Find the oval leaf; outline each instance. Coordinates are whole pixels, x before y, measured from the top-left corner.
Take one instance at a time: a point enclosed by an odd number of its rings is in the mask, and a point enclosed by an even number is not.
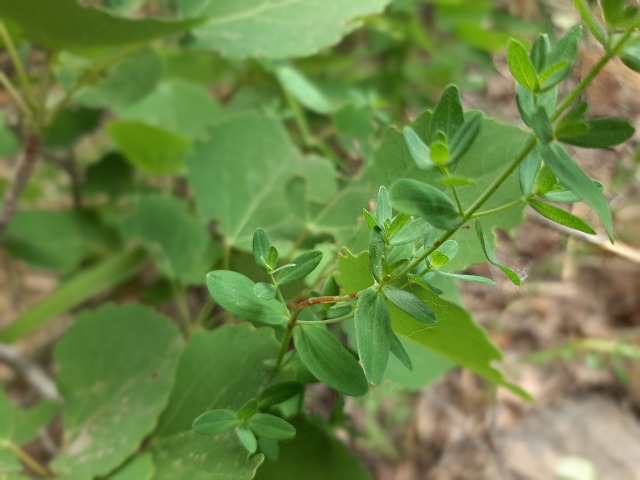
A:
[[[355,327],[358,352],[366,377],[373,385],[380,382],[387,365],[391,338],[390,314],[384,297],[372,289],[367,289],[359,296],[355,313]]]
[[[495,285],[495,282],[492,280],[481,276],[461,274],[451,273],[452,272],[434,271],[439,275],[441,275],[460,280],[491,285]]]
[[[449,85],[442,94],[434,111],[431,125],[432,141],[438,137],[438,132],[442,132],[445,136],[446,141],[452,139],[457,131],[464,122],[464,116],[459,93],[456,85]]]
[[[311,252],[306,252],[296,257],[292,262],[294,266],[283,271],[278,278],[278,284],[281,285],[303,278],[312,272],[318,265],[321,261],[323,256],[322,252],[318,251],[309,251]]]
[[[273,415],[262,413],[256,413],[248,422],[249,428],[257,435],[261,437],[265,437],[280,440],[286,440],[294,437],[296,432],[295,428],[285,420]]]
[[[249,429],[245,427],[239,426],[236,430],[237,435],[241,442],[250,454],[256,453],[257,448],[257,440],[253,432]]]
[[[298,325],[293,331],[294,345],[303,363],[316,378],[338,391],[350,396],[362,396],[368,391],[368,385],[364,373],[356,358],[329,331],[325,326],[306,325],[302,326]]]
[[[257,297],[264,300],[269,300],[274,299],[277,293],[277,286],[263,282],[259,282],[254,285],[254,292]]]
[[[260,396],[259,401],[261,409],[262,408],[273,406],[283,402],[303,392],[304,388],[303,384],[299,382],[283,382],[271,386],[265,389]]]
[[[447,196],[435,187],[412,179],[400,179],[393,184],[390,190],[391,201],[396,210],[412,215],[418,215],[422,217],[429,223],[435,227],[445,230],[451,229],[457,227],[460,222],[460,216],[455,206]]]
[[[376,227],[371,231],[369,247],[369,269],[371,274],[376,281],[381,282],[388,272],[388,268],[386,256],[386,246],[383,234],[380,228]]]
[[[257,297],[254,290],[256,284],[247,277],[237,272],[224,270],[216,270],[207,274],[206,280],[207,286],[212,297],[217,303],[227,310],[240,317],[258,323],[273,325],[286,324],[288,320],[288,313],[282,304],[276,300],[265,300]]]
[[[376,220],[379,226],[384,224],[386,220],[391,219],[393,214],[388,192],[384,186],[380,186],[378,193],[375,212]]]
[[[411,359],[409,355],[395,333],[391,332],[390,341],[390,350],[393,354],[408,370],[412,371],[413,367]]]
[[[383,292],[386,298],[403,311],[415,319],[423,323],[430,325],[437,325],[437,318],[433,310],[417,297],[411,293],[401,289],[388,285],[383,288]]]
[[[536,72],[525,47],[518,41],[514,39],[510,39],[508,45],[507,58],[510,71],[518,83],[531,92],[537,91],[538,86],[538,81]]]
[[[253,237],[253,254],[255,263],[262,269],[268,272],[271,270],[267,262],[268,257],[269,259],[270,243],[266,233],[261,227],[255,230]]]
[[[410,127],[405,127],[403,130],[404,138],[410,154],[417,166],[421,169],[426,170],[434,166],[433,162],[431,160],[430,151],[429,147],[425,144],[415,131]]]
[[[596,234],[594,229],[581,219],[562,209],[536,200],[528,200],[531,207],[543,216],[555,222],[570,228],[590,234]]]
[[[233,410],[225,409],[217,409],[205,412],[196,418],[193,423],[193,427],[196,432],[202,434],[212,434],[221,433],[235,428],[239,424],[236,414]]]
[[[564,143],[581,147],[590,148],[606,148],[614,146],[629,140],[633,136],[635,129],[627,119],[611,117],[609,118],[597,118],[584,121],[588,128],[586,132],[576,135],[558,133],[558,140]]]

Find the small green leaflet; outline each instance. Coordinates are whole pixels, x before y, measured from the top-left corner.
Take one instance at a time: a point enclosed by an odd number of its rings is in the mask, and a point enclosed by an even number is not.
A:
[[[504,273],[514,284],[519,286],[521,283],[519,276],[512,270],[500,264],[495,257],[491,249],[489,241],[485,236],[482,229],[481,223],[476,219],[475,223],[475,227],[476,233],[481,245],[483,251],[488,262],[501,269]]]
[[[257,448],[257,440],[253,432],[248,428],[244,426],[238,426],[236,429],[237,436],[241,442],[250,454],[256,453]]]
[[[434,273],[452,278],[461,280],[466,281],[491,285],[495,285],[494,281],[485,277],[473,275],[462,274],[458,274],[449,272],[445,272],[437,270],[435,270]]]
[[[386,285],[383,289],[384,296],[395,305],[409,315],[420,322],[432,326],[437,324],[437,318],[433,310],[417,297],[411,293],[390,285]]]
[[[268,261],[270,252],[270,243],[266,233],[261,227],[255,230],[253,237],[253,254],[255,263],[262,269],[268,272],[272,269]]]
[[[356,358],[325,326],[305,325],[299,325],[293,330],[294,345],[303,363],[316,378],[338,391],[347,395],[356,396],[364,395],[368,389],[367,380]]]
[[[294,437],[296,432],[295,428],[285,420],[276,416],[264,413],[257,413],[248,420],[247,425],[257,436],[270,438],[278,440],[286,440]]]
[[[236,414],[233,410],[225,409],[217,409],[205,412],[196,418],[193,423],[193,427],[196,432],[202,434],[212,434],[221,433],[235,428],[239,423]]]
[[[333,109],[329,101],[316,85],[298,70],[294,67],[285,63],[281,63],[275,67],[274,71],[276,76],[282,87],[288,91],[294,98],[311,111],[321,114],[329,114]]]
[[[309,274],[318,266],[322,259],[323,255],[321,251],[312,251],[301,254],[291,261],[293,267],[285,269],[278,277],[278,284],[281,285],[303,278]]]
[[[241,421],[245,421],[253,417],[259,410],[259,401],[255,398],[253,398],[248,401],[238,410],[236,415],[237,419]]]
[[[431,266],[437,268],[443,266],[451,260],[457,255],[459,247],[457,241],[453,240],[448,240],[439,247],[428,257],[429,263]]]
[[[518,83],[531,92],[537,91],[539,87],[537,75],[534,67],[523,44],[513,38],[509,40],[508,47],[507,58],[510,71]]]
[[[375,218],[379,226],[384,225],[384,221],[391,219],[393,214],[388,191],[384,186],[380,186],[378,193],[375,211]]]
[[[269,300],[275,298],[277,292],[277,288],[275,285],[263,282],[259,282],[254,285],[254,292],[257,297],[264,300]]]
[[[430,152],[429,148],[412,128],[407,126],[403,130],[404,138],[411,156],[418,167],[423,170],[428,170],[429,168],[434,166],[434,164],[431,160]]]
[[[590,234],[596,234],[594,229],[581,219],[557,207],[536,200],[530,199],[529,203],[532,208],[545,217],[555,222],[570,228],[575,229]]]
[[[372,276],[379,282],[388,274],[388,270],[386,246],[383,233],[381,229],[376,227],[370,232],[369,253],[369,269]]]
[[[558,133],[558,140],[561,142],[581,147],[590,148],[608,148],[624,142],[630,139],[636,131],[627,119],[611,117],[609,118],[596,118],[587,120],[580,123],[587,126],[586,132],[574,134],[568,133]]]
[[[366,289],[358,298],[355,314],[355,327],[358,352],[362,363],[365,374],[370,383],[375,384],[380,382],[385,371],[388,360],[391,338],[390,314],[384,297],[378,292],[373,289]]]
[[[540,152],[546,164],[563,184],[594,210],[604,225],[611,241],[614,240],[611,213],[605,198],[592,181],[565,151],[560,147],[556,145],[551,145],[541,148]]]
[[[411,359],[401,342],[392,330],[390,338],[390,350],[393,354],[408,370],[412,371],[413,367]]]
[[[393,246],[403,245],[404,244],[413,242],[425,236],[432,229],[424,219],[409,217],[409,220],[400,228],[394,233],[389,233],[390,237],[389,244]]]
[[[474,141],[480,132],[483,116],[482,112],[475,111],[468,113],[463,124],[459,127],[451,139],[449,139],[449,164],[454,165],[458,162]]]
[[[520,165],[519,170],[519,181],[521,190],[524,196],[528,197],[532,195],[536,178],[542,164],[542,159],[538,150],[534,148],[527,156]]]
[[[445,140],[449,140],[453,138],[455,134],[464,122],[464,116],[459,93],[456,85],[449,85],[442,94],[436,107],[433,113],[433,117],[431,123],[431,138],[432,142],[438,138],[438,132],[442,132],[445,136]]]
[[[285,325],[288,321],[288,313],[281,303],[274,299],[266,300],[257,297],[255,291],[255,283],[247,277],[235,271],[217,270],[207,274],[206,283],[212,298],[225,309],[240,317],[259,324],[274,325]]]
[[[262,392],[259,398],[259,403],[261,408],[264,408],[276,405],[285,401],[297,395],[301,394],[304,390],[304,385],[299,382],[282,382],[270,386]]]
[[[410,215],[417,215],[422,217],[429,223],[435,227],[445,230],[451,229],[457,227],[460,223],[460,216],[455,206],[447,196],[435,187],[412,179],[403,178],[398,180],[391,186],[390,193],[392,204],[397,210]]]

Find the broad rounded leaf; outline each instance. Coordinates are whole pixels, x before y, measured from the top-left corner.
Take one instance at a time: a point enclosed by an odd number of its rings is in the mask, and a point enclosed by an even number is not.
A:
[[[387,365],[392,334],[391,329],[389,312],[384,296],[372,289],[366,289],[358,298],[355,314],[355,327],[358,352],[366,377],[373,385],[380,382]]]
[[[421,216],[429,223],[435,227],[445,230],[457,227],[461,220],[457,209],[448,197],[438,189],[430,185],[411,179],[400,179],[391,185],[390,194],[392,203],[395,209],[404,213]]]
[[[212,434],[221,433],[233,429],[238,425],[239,421],[234,411],[227,409],[217,409],[205,412],[196,418],[193,423],[193,427],[196,432],[202,434]]]
[[[247,423],[249,427],[256,435],[279,440],[286,440],[294,437],[296,432],[295,428],[285,420],[276,416],[264,413],[257,413],[249,419]]]
[[[351,396],[360,396],[365,394],[368,389],[367,380],[355,356],[350,353],[345,346],[338,341],[334,335],[329,332],[325,326],[298,325],[293,332],[294,344],[303,363],[316,378],[338,391]]]
[[[288,313],[282,304],[275,299],[265,300],[257,297],[254,290],[255,284],[251,279],[237,272],[225,270],[216,270],[207,274],[206,281],[209,291],[213,299],[224,308],[242,318],[258,323],[273,325],[284,324],[288,322]]]

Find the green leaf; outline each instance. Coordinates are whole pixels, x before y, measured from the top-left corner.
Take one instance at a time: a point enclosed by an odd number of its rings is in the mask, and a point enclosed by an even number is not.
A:
[[[447,146],[445,143],[438,141],[431,143],[431,149],[430,153],[432,161],[437,165],[442,167],[442,166],[446,165],[449,160],[449,151]]]
[[[264,454],[265,458],[273,462],[278,460],[279,456],[280,449],[278,440],[266,437],[258,437],[258,448],[260,452]]]
[[[484,235],[481,223],[476,218],[475,225],[475,230],[482,249],[488,262],[501,269],[506,276],[516,285],[520,285],[521,281],[518,275],[514,271],[509,268],[504,266],[498,262],[494,255],[488,240],[486,236]]]
[[[448,177],[444,177],[439,180],[439,183],[442,185],[459,187],[464,186],[475,185],[475,180],[461,177],[452,176]]]
[[[542,164],[542,159],[538,150],[536,149],[527,155],[527,156],[520,165],[519,170],[519,180],[522,193],[526,198],[532,195],[536,178]]]
[[[230,3],[190,1],[179,3],[180,13],[187,16],[205,15],[209,18],[208,22],[194,30],[196,47],[218,50],[226,56],[235,58],[256,57],[278,58],[308,56],[323,48],[336,44],[341,38],[356,28],[361,24],[360,17],[381,12],[388,3],[388,0],[356,0],[346,3],[339,0],[328,0],[319,5],[311,3],[293,3],[281,0],[266,5],[257,0],[247,0],[241,3],[234,2]]]
[[[563,149],[556,145],[550,145],[540,150],[541,154],[546,164],[555,174],[562,183],[595,211],[604,225],[611,241],[613,241],[613,228],[610,210],[605,198],[592,181]]]
[[[528,124],[532,129],[541,144],[546,145],[553,139],[553,127],[549,118],[546,113],[544,108],[538,107],[533,114],[528,118],[529,122]]]
[[[388,274],[388,270],[386,244],[381,229],[376,227],[370,232],[369,251],[369,269],[372,276],[379,282]]]
[[[434,111],[431,126],[431,138],[432,142],[436,139],[439,131],[444,133],[446,140],[452,139],[458,130],[464,122],[464,115],[458,90],[455,85],[449,85],[442,94]]]
[[[122,196],[126,196],[130,192],[134,191],[134,169],[126,160],[123,156],[116,152],[110,152],[105,155],[96,163],[89,166],[86,170],[84,175],[85,179],[81,187],[82,194],[88,197],[105,194],[111,199]]]
[[[205,412],[196,418],[193,423],[193,427],[196,432],[200,434],[215,434],[224,432],[234,428],[240,423],[233,410],[225,409],[216,409]]]
[[[263,282],[259,282],[254,285],[254,292],[257,297],[263,300],[270,300],[276,297],[277,291],[277,287],[272,284]]]
[[[108,480],[152,480],[155,468],[152,456],[150,452],[146,452],[137,454],[123,466],[119,468],[116,472],[108,477]]]
[[[631,69],[636,72],[640,72],[640,38],[636,35],[626,44],[620,53],[619,56],[622,61],[625,65]]]
[[[158,194],[142,197],[137,204],[136,210],[122,221],[121,228],[124,238],[131,240],[136,239],[140,241],[148,248],[155,260],[160,271],[171,278],[175,278],[186,284],[195,283],[201,283],[203,278],[210,266],[206,260],[206,250],[209,243],[209,235],[205,226],[188,212],[188,207],[185,202],[177,198]],[[195,270],[199,273],[196,277],[191,273]]]
[[[534,68],[538,73],[543,71],[547,63],[547,57],[551,49],[549,38],[547,34],[539,34],[533,42],[529,56],[531,61]]]
[[[255,453],[257,449],[257,440],[253,432],[248,428],[243,426],[239,426],[235,429],[237,436],[248,452],[251,454]]]
[[[429,325],[437,325],[437,319],[435,314],[432,309],[421,300],[410,292],[388,285],[383,288],[383,292],[386,298],[403,311],[419,322]]]
[[[389,245],[396,246],[413,242],[425,236],[432,229],[424,219],[410,217],[410,219],[395,233],[391,237],[389,241]]]
[[[553,189],[545,193],[542,196],[543,199],[556,203],[571,203],[580,201],[580,197],[570,190],[563,189],[565,187],[555,185],[560,189]],[[591,179],[591,180],[595,187],[598,191],[603,192],[604,190],[604,186],[601,182]]]
[[[485,284],[490,285],[495,285],[495,282],[493,280],[480,276],[463,274],[459,274],[448,272],[440,271],[438,270],[434,273],[441,275],[452,278],[465,281]]]
[[[547,165],[543,165],[538,174],[535,181],[535,191],[536,195],[543,195],[550,191],[556,184],[557,180],[555,175]]]
[[[20,152],[20,142],[12,130],[7,127],[5,120],[5,113],[0,110],[0,157],[11,157]]]
[[[542,91],[546,90],[553,87],[559,83],[562,79],[569,63],[566,59],[551,66],[540,72],[539,77],[540,87]]]
[[[56,347],[55,356],[59,366],[58,385],[66,403],[63,417],[64,437],[62,452],[51,464],[57,474],[83,478],[92,478],[108,474],[137,450],[142,440],[153,431],[169,397],[181,348],[180,334],[169,319],[146,307],[134,304],[119,306],[108,304],[96,310],[80,314],[75,323]],[[106,444],[109,448],[109,455],[104,454]],[[111,441],[117,437],[119,442]]]
[[[275,246],[270,246],[266,261],[267,261],[268,266],[273,269],[273,273],[274,272],[279,269],[274,269],[277,265],[279,256],[278,251]],[[281,267],[282,268],[285,266]]]
[[[595,230],[582,220],[566,211],[551,205],[531,199],[530,198],[529,203],[531,207],[543,216],[555,222],[570,228],[575,229],[590,234],[596,234]]]
[[[236,411],[266,386],[273,372],[273,362],[277,355],[279,345],[274,336],[272,329],[264,328],[257,330],[245,323],[241,325],[226,326],[210,331],[201,331],[193,335],[184,350],[177,369],[175,385],[167,407],[160,418],[159,424],[150,446],[156,466],[155,480],[173,480],[187,478],[194,480],[209,480],[213,478],[229,478],[233,480],[250,480],[263,459],[261,455],[248,458],[246,450],[239,441],[235,432],[228,432],[212,436],[197,435],[192,428],[193,420],[204,411],[212,409],[228,409]],[[238,368],[239,365],[250,365],[252,368]],[[212,352],[215,352],[216,361],[212,361]]]
[[[294,258],[291,262],[294,266],[283,271],[278,277],[278,284],[283,285],[305,277],[311,273],[318,266],[322,259],[323,255],[321,251],[309,251],[311,252],[306,252]]]
[[[627,6],[627,0],[601,0],[600,4],[603,12],[605,21],[610,28],[621,30],[633,26],[637,21],[638,9],[637,7]]]
[[[22,34],[40,46],[55,50],[85,49],[99,47],[127,46],[138,43],[142,44],[156,38],[184,32],[201,22],[199,19],[188,19],[176,21],[166,21],[154,19],[132,20],[114,16],[102,10],[81,7],[75,0],[47,0],[45,5],[39,0],[22,0],[18,2],[11,0],[0,0],[0,16],[18,25]]]
[[[63,109],[56,114],[52,122],[46,130],[44,145],[48,148],[69,148],[81,138],[95,130],[98,126],[103,113],[99,110],[81,107],[79,108],[67,108]]]
[[[384,186],[380,186],[378,193],[376,204],[375,213],[376,219],[378,226],[383,225],[385,221],[391,219],[393,216],[393,214],[388,191]]]
[[[457,255],[459,248],[457,241],[453,240],[447,240],[433,252],[428,258],[429,264],[432,266],[437,268],[443,266],[453,259]]]
[[[403,130],[404,138],[410,154],[417,166],[421,169],[426,170],[434,166],[434,163],[432,162],[429,148],[412,128],[407,126]]]
[[[412,371],[413,369],[413,365],[410,356],[397,336],[391,330],[390,343],[390,350],[392,354],[396,357],[407,370]],[[385,377],[388,378],[387,369],[385,369]]]
[[[365,219],[365,221],[370,230],[372,230],[377,227],[377,228],[381,229],[382,228],[379,224],[377,220],[366,209],[363,209],[363,215]]]
[[[516,99],[518,110],[523,120],[528,126],[532,126],[535,120],[533,118],[541,107],[548,116],[551,117],[554,113],[557,101],[558,92],[558,88],[553,88],[541,93],[537,94],[537,100],[535,95],[527,90],[522,86],[518,84],[516,87]]]
[[[545,88],[549,88],[554,86],[570,74],[576,59],[582,34],[582,25],[577,25],[569,30],[559,39],[553,44],[547,56],[545,66],[548,73]],[[560,64],[563,68],[555,68]],[[551,73],[548,69],[555,69]]]
[[[356,396],[364,395],[368,389],[367,380],[356,358],[323,326],[298,325],[293,331],[293,335],[295,347],[303,363],[316,378],[338,391],[347,395]]]
[[[516,81],[526,89],[531,92],[537,91],[539,87],[538,78],[534,67],[523,44],[513,38],[509,40],[508,46],[507,57],[509,68]]]
[[[635,128],[627,119],[610,117],[608,118],[600,118],[590,119],[583,122],[587,127],[587,131],[576,135],[558,133],[558,140],[564,143],[587,148],[608,148],[624,142],[630,139],[635,132]]]
[[[225,309],[240,317],[259,324],[272,325],[285,325],[288,321],[288,313],[283,305],[277,299],[265,300],[257,297],[254,290],[255,284],[251,279],[237,272],[225,270],[216,270],[207,274],[206,279],[207,286],[213,299]]]
[[[590,6],[585,0],[574,0],[573,2],[575,7],[578,11],[583,21],[587,26],[593,35],[603,46],[607,46],[607,40],[602,28],[596,19],[595,19]]]
[[[237,419],[241,421],[245,421],[249,419],[255,415],[259,410],[259,403],[256,398],[252,398],[247,402],[238,410],[237,415]]]
[[[384,379],[403,386],[411,391],[417,391],[423,389],[439,379],[447,372],[456,366],[454,363],[440,355],[411,340],[404,336],[398,338],[398,342],[405,350],[407,355],[411,357],[414,365],[412,370],[408,370],[400,361],[390,358],[389,364]]]
[[[284,89],[288,91],[298,102],[310,110],[320,114],[329,114],[333,109],[329,101],[318,87],[297,69],[290,64],[282,63],[275,67],[275,75],[278,80]]]
[[[257,228],[253,235],[253,254],[255,263],[262,269],[268,272],[272,269],[272,264],[268,260],[271,246],[267,235],[263,228]]]
[[[300,394],[304,391],[304,385],[299,382],[289,381],[291,382],[283,382],[272,385],[266,388],[259,397],[260,407],[263,408],[270,407],[281,403]]]
[[[371,476],[357,458],[323,425],[314,424],[308,417],[299,416],[289,420],[296,430],[295,438],[282,444],[280,454],[277,462],[268,462],[259,469],[256,476],[256,480],[300,480],[301,475],[307,480],[325,480],[329,478],[333,480],[371,480]]]
[[[22,445],[33,440],[36,436],[39,430],[48,424],[53,418],[61,406],[56,402],[48,400],[42,401],[35,406],[25,410],[11,402],[7,396],[3,388],[0,388],[0,452],[7,444]],[[22,468],[18,461],[16,471],[20,471]],[[4,472],[0,461],[0,475]]]
[[[390,191],[391,200],[394,207],[397,210],[410,215],[418,215],[422,217],[429,223],[435,227],[445,230],[451,229],[457,227],[461,220],[457,209],[448,197],[439,190],[432,186],[412,179],[400,179],[392,184]]]
[[[463,124],[459,126],[452,138],[449,141],[449,147],[450,151],[449,164],[455,165],[459,160],[467,151],[478,135],[480,131],[483,116],[482,112],[470,112],[465,119]]]
[[[168,80],[161,83],[153,92],[131,107],[118,111],[119,116],[124,119],[138,121],[170,131],[191,139],[206,140],[210,128],[221,122],[223,118],[222,109],[206,88],[179,80]]]
[[[258,436],[282,440],[290,439],[294,437],[296,433],[295,428],[285,420],[276,416],[264,413],[257,413],[249,419],[248,424],[249,428]]]
[[[375,384],[380,382],[384,373],[388,359],[392,332],[391,331],[389,311],[384,297],[373,289],[366,289],[358,298],[355,314],[355,327],[358,353],[366,376],[370,383]]]
[[[186,154],[191,148],[191,142],[188,138],[165,129],[136,121],[122,120],[114,120],[107,126],[107,130],[119,148],[128,160],[135,166],[148,173],[166,174],[180,172],[183,168]]]

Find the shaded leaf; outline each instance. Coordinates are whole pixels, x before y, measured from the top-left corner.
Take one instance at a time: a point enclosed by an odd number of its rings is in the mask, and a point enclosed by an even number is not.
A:
[[[514,271],[507,267],[499,263],[495,257],[492,250],[487,238],[484,234],[481,223],[477,220],[475,222],[475,229],[477,236],[482,248],[488,262],[501,269],[506,276],[516,285],[520,285],[521,281],[518,275]]]
[[[369,251],[369,269],[373,277],[379,282],[388,274],[388,270],[386,244],[384,238],[384,236],[380,228],[376,227],[370,232]]]
[[[436,188],[430,185],[411,179],[400,179],[392,184],[390,192],[391,200],[395,209],[410,215],[418,215],[422,217],[429,223],[437,228],[445,230],[451,229],[457,227],[460,222],[460,218],[457,208],[446,195]]]
[[[562,132],[558,133],[558,140],[564,143],[587,148],[606,148],[614,146],[629,140],[635,132],[635,129],[627,119],[610,117],[611,118],[600,118],[590,119],[580,123],[587,126],[587,130],[583,133],[571,134]]]
[[[555,222],[568,227],[574,229],[590,234],[596,234],[594,229],[581,219],[564,210],[548,204],[531,199],[529,203],[532,208],[545,217]]]
[[[442,94],[434,111],[431,126],[431,136],[432,142],[437,139],[437,135],[439,131],[443,132],[446,140],[451,140],[464,121],[464,117],[460,98],[458,90],[455,85],[449,85]]]
[[[283,271],[278,277],[278,284],[281,285],[303,278],[312,272],[318,266],[322,259],[323,255],[321,251],[309,251],[311,252],[306,252],[294,258],[291,262],[294,266]]]
[[[437,319],[435,314],[432,309],[421,300],[410,292],[388,285],[383,288],[383,293],[388,300],[416,320],[429,325],[433,325],[437,324]]]
[[[266,388],[259,397],[260,407],[264,408],[276,405],[296,396],[300,394],[304,391],[304,387],[303,383],[291,381],[292,382],[283,382],[272,385]]]
[[[257,413],[249,419],[247,423],[249,427],[254,433],[260,437],[265,437],[280,440],[284,440],[293,438],[296,432],[295,428],[285,420],[276,416],[264,413]]]
[[[410,154],[418,168],[425,170],[435,165],[432,161],[429,148],[412,128],[407,126],[403,128],[403,133],[406,144]]]
[[[239,421],[234,411],[227,409],[218,409],[205,412],[196,418],[193,423],[194,431],[200,434],[215,434],[224,432],[233,429],[238,425]]]
[[[382,378],[387,364],[389,353],[392,332],[391,331],[389,311],[383,296],[372,289],[367,289],[359,295],[355,312],[355,327],[358,353],[366,376],[370,383],[375,384],[379,383]]]

